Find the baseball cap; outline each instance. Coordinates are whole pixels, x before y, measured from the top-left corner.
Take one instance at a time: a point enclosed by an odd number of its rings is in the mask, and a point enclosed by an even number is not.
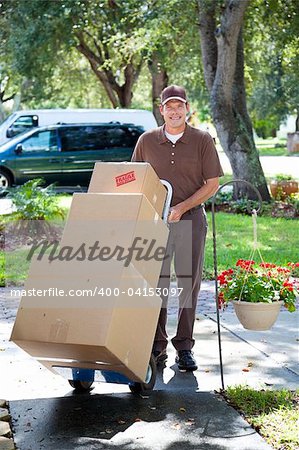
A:
[[[167,87],[162,91],[161,96],[161,104],[164,105],[170,100],[178,100],[187,103],[187,97],[185,89],[183,87],[175,85],[172,85]]]

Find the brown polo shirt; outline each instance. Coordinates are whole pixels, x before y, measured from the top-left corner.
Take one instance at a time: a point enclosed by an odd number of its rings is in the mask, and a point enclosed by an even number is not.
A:
[[[209,133],[194,128],[186,124],[186,126],[183,136],[174,144],[168,140],[164,132],[164,126],[148,131],[141,135],[137,143],[132,157],[132,161],[139,162],[149,162],[157,173],[160,179],[164,179],[170,182],[173,188],[173,194],[172,205],[176,205],[180,202],[185,200],[195,193],[204,183],[208,179],[222,176],[223,172],[220,164],[218,154],[212,138]]]

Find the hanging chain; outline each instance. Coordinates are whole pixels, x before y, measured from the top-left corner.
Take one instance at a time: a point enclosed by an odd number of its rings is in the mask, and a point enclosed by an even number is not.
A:
[[[257,234],[257,212],[254,208],[252,211],[253,229],[253,247],[254,251],[256,251],[258,247]]]
[[[259,256],[262,263],[264,263],[264,261],[261,253],[259,248],[258,248],[257,227],[257,212],[254,208],[252,211],[253,231],[253,249],[250,255],[249,260],[253,260],[253,259],[255,252],[257,252]],[[248,270],[245,275],[240,293],[238,301],[241,301],[242,296],[247,279],[249,274],[249,270]],[[267,274],[268,278],[272,285],[273,289],[274,293],[275,292],[275,288],[272,280],[270,276],[270,275]]]
[[[261,254],[258,247],[257,230],[257,212],[254,208],[252,211],[253,232],[253,248],[251,253],[249,257],[249,260],[253,260],[254,255],[256,251],[258,252],[261,259],[263,261]],[[249,274],[249,270],[247,270],[244,278],[238,301],[241,301],[242,296],[247,279]]]
[[[258,248],[257,229],[257,212],[254,208],[252,211],[253,229],[253,251],[251,260],[252,259],[254,254],[256,250],[257,251],[262,263],[264,263],[264,261],[261,253],[259,248]]]

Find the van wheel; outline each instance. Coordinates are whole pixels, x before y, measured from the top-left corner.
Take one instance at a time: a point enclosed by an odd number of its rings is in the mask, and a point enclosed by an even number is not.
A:
[[[12,179],[10,175],[7,172],[0,169],[0,189],[4,189],[12,186]]]

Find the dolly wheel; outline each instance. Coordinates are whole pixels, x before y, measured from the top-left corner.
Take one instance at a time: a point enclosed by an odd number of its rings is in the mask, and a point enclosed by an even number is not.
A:
[[[156,366],[156,362],[153,356],[152,354],[151,356],[148,368],[147,373],[146,379],[144,383],[134,382],[128,385],[132,393],[144,393],[153,389],[155,384],[156,378],[157,369]]]
[[[68,380],[70,385],[76,390],[79,391],[83,392],[84,391],[88,391],[90,390],[93,383],[92,381],[88,381],[72,380]]]

